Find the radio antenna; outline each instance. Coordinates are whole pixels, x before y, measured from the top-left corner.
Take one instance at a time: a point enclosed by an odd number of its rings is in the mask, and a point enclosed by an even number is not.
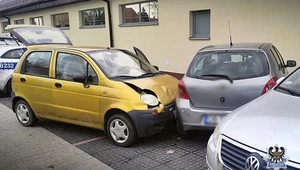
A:
[[[230,39],[230,46],[232,47],[233,46],[231,34],[230,23],[228,20],[229,31]]]

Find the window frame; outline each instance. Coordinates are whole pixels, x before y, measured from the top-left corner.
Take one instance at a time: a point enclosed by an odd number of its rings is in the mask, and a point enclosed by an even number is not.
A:
[[[71,25],[70,22],[70,17],[69,12],[65,12],[61,13],[51,14],[51,19],[52,25],[54,28],[63,29],[70,29],[70,25]],[[59,15],[61,20],[62,20],[62,25],[64,26],[60,27],[56,27],[55,24],[55,16],[56,16]],[[69,19],[69,26],[67,27],[66,28],[65,24],[63,20],[64,18],[63,15],[65,14],[67,14]]]
[[[22,62],[21,68],[20,70],[20,74],[22,74],[26,75],[39,77],[46,78],[51,78],[51,74],[50,76],[51,72],[52,68],[51,69],[52,65],[53,54],[54,52],[52,51],[30,51],[32,52],[28,53]],[[43,75],[31,74],[26,73],[25,70],[25,64],[27,59],[32,53],[36,53],[37,52],[45,52],[45,53],[49,52],[51,53],[50,56],[49,63],[48,74],[47,76]]]
[[[121,4],[119,5],[120,13],[120,22],[119,26],[122,27],[139,26],[144,26],[159,25],[159,12],[158,13],[158,21],[145,22],[141,22],[141,15],[139,15],[139,22],[126,23],[125,20],[125,6],[130,5],[139,5],[139,13],[141,13],[142,7],[141,9],[141,4],[145,3],[154,2],[159,3],[158,0],[147,0],[143,1],[139,1],[130,3]],[[158,6],[158,11],[159,11],[159,7]]]
[[[26,48],[18,48],[16,49],[11,49],[7,51],[0,56],[1,59],[20,59],[22,56],[27,50]],[[9,58],[3,57],[6,55],[8,55],[6,54],[13,51],[17,51],[15,50],[23,50],[23,54],[18,58]]]
[[[190,35],[189,39],[192,40],[211,40],[211,9],[201,9],[203,10],[190,11]],[[208,13],[209,15],[209,33],[207,37],[203,37],[197,36],[195,32],[196,32],[196,26],[197,28],[196,20],[196,16],[200,14],[204,14],[202,13]]]
[[[42,22],[41,20],[42,24],[41,22],[42,25],[41,26],[45,25],[44,24],[44,20],[43,16],[39,16],[35,17],[32,17],[28,20],[30,20],[30,24],[32,25],[36,25],[37,24],[33,24],[32,20],[33,22],[35,18],[41,18]],[[39,25],[39,24],[38,23],[38,25]]]
[[[71,82],[75,83],[79,83],[80,82],[76,82],[72,80],[68,80],[60,78],[57,77],[57,71],[58,57],[60,53],[73,55],[76,56],[77,56],[83,59],[87,64],[87,66],[85,72],[87,73],[86,77],[86,81],[85,84],[88,85],[93,85],[98,86],[100,81],[99,76],[95,70],[95,69],[86,58],[81,55],[72,53],[72,52],[61,51],[57,51],[55,54],[54,72],[54,79],[59,80]],[[97,83],[89,83],[87,82],[88,76],[88,66],[90,66],[95,73],[97,77]]]
[[[93,8],[81,10],[79,11],[80,19],[80,27],[78,28],[105,28],[106,26],[106,18],[105,7],[99,7],[97,8]],[[103,10],[104,14],[104,24],[100,25],[83,25],[84,23],[83,12],[88,11],[96,10],[98,9]]]
[[[279,56],[276,51],[273,47],[272,45],[270,48],[270,51],[272,55],[273,55],[278,68],[278,70],[282,70],[283,68],[282,62],[280,58],[279,57]]]
[[[14,21],[14,25],[20,25],[25,24],[25,20],[23,19],[17,19],[15,20]],[[19,21],[23,22],[20,24],[15,23]]]

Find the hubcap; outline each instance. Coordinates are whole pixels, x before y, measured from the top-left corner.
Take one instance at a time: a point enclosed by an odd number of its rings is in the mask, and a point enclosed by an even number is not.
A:
[[[27,107],[25,107],[27,106],[23,104],[19,104],[17,107],[16,111],[18,119],[23,123],[25,124],[29,122],[29,111]]]
[[[114,119],[110,124],[110,133],[112,137],[115,141],[119,143],[123,143],[127,141],[129,135],[129,131],[127,126],[122,120],[118,119]]]

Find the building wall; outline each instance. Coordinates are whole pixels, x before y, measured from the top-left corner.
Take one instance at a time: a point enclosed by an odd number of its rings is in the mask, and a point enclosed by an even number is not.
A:
[[[280,51],[285,60],[290,59],[295,59],[300,64],[300,0],[281,1],[273,0],[254,0],[250,1],[242,0],[228,0],[224,1],[214,0],[159,0],[159,25],[125,27],[119,26],[121,22],[121,13],[120,4],[135,2],[140,0],[112,0],[112,13],[114,40],[115,47],[128,49],[132,50],[133,45],[140,48],[148,57],[152,64],[159,66],[161,70],[180,73],[184,73],[197,50],[207,45],[229,43],[228,19],[230,21],[233,43],[240,42],[272,42]],[[36,16],[43,16],[45,25],[51,26],[50,14],[69,12],[70,22],[70,30],[64,30],[75,45],[90,45],[109,46],[109,41],[108,18],[106,4],[98,0],[94,0],[55,8],[17,15],[11,17],[12,21],[16,19],[25,19],[25,24],[29,24],[29,18]],[[210,9],[211,13],[210,40],[189,40],[191,27],[190,18],[190,11]],[[106,28],[80,29],[80,25],[79,10],[88,9],[98,7],[105,7],[106,19]]]
[[[11,22],[13,25],[14,20],[24,19],[25,24],[30,24],[30,18],[35,17],[43,16],[44,21],[44,25],[48,26],[52,26],[52,22],[51,15],[56,14],[68,12],[69,14],[70,25],[70,29],[65,29],[63,30],[70,38],[74,45],[82,45],[105,46],[109,46],[109,33],[107,28],[108,26],[107,22],[108,22],[107,13],[105,18],[106,24],[106,28],[80,28],[80,22],[79,11],[82,10],[91,9],[101,7],[105,7],[105,13],[106,11],[106,3],[99,0],[93,0],[95,1],[90,1],[68,5],[47,9],[26,13],[16,15],[9,17],[11,18]]]

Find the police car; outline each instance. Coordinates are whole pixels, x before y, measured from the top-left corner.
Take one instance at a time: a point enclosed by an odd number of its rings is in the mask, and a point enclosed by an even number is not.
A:
[[[0,37],[0,92],[1,92],[5,95],[10,94],[11,92],[11,79],[14,69],[23,53],[26,51],[26,46],[20,43],[14,41],[12,37]]]

